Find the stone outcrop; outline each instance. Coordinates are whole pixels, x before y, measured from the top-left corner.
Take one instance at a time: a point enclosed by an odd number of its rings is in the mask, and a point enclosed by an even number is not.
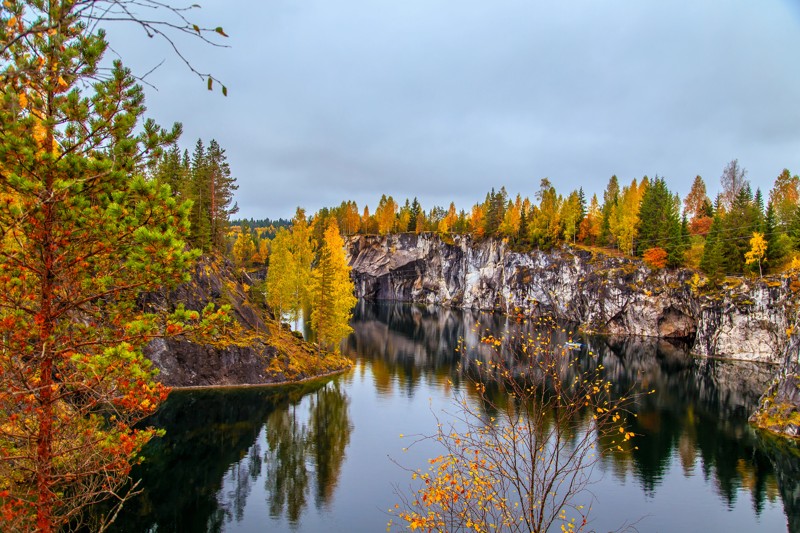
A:
[[[198,262],[190,280],[168,293],[164,292],[142,295],[139,303],[146,309],[169,312],[181,303],[186,309],[200,312],[210,303],[230,306],[233,321],[227,334],[201,343],[181,337],[153,340],[145,348],[144,353],[160,371],[158,380],[171,387],[253,385],[299,380],[345,368],[349,365],[346,359],[335,356],[319,357],[315,348],[296,336],[272,317],[270,312],[250,300],[248,288],[256,283],[247,273],[235,271],[227,261],[205,257]]]
[[[734,283],[712,290],[705,289],[701,278],[689,270],[654,271],[638,261],[569,247],[549,251],[515,252],[501,241],[490,239],[475,241],[467,236],[457,236],[447,242],[435,235],[398,234],[386,236],[359,236],[351,238],[347,244],[357,297],[369,299],[405,301],[473,309],[496,310],[511,314],[533,315],[543,313],[580,324],[585,330],[604,334],[647,336],[683,340],[698,355],[777,363],[787,343],[792,288],[788,280],[778,279],[751,281],[737,278]]]

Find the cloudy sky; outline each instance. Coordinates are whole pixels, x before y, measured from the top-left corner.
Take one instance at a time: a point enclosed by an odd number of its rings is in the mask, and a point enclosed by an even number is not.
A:
[[[222,26],[229,35],[228,48],[213,48],[192,40],[178,42],[196,68],[211,72],[228,86],[229,97],[208,90],[162,42],[144,37],[137,29],[108,26],[112,46],[137,73],[146,72],[163,60],[164,64],[147,78],[156,88],[147,88],[149,115],[163,124],[184,123],[182,146],[191,149],[197,139],[216,139],[225,150],[239,185],[236,198],[243,217],[290,217],[298,205],[312,212],[351,198],[373,210],[383,192],[400,201],[417,196],[425,208],[452,202],[467,209],[494,187],[533,197],[542,177],[548,177],[563,195],[581,186],[588,194],[601,193],[613,173],[624,183],[643,176],[663,175],[673,190],[684,197],[695,175],[703,176],[712,196],[717,192],[722,169],[737,157],[753,185],[767,192],[783,167],[800,174],[800,4],[795,0],[688,1],[608,0],[199,0],[203,7],[192,15],[202,26]]]

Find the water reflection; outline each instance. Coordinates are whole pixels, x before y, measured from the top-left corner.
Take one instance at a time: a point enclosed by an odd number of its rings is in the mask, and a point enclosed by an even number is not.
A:
[[[583,356],[580,367],[568,368],[569,372],[583,372],[602,364],[618,395],[636,389],[656,392],[638,397],[627,429],[641,435],[634,444],[607,457],[601,466],[622,482],[630,476],[636,479],[644,492],[652,497],[675,461],[679,462],[684,476],[701,475],[727,505],[732,507],[743,491],[750,496],[754,513],[761,513],[766,502],[789,496],[797,501],[787,502],[787,507],[797,508],[798,491],[780,491],[776,465],[747,423],[747,418],[771,378],[774,368],[760,364],[701,359],[689,356],[685,346],[658,339],[593,337],[578,334],[566,324],[551,341],[557,347],[570,340],[581,342]],[[368,360],[381,393],[388,396],[398,393],[412,395],[420,380],[446,389],[463,384],[467,366],[455,351],[461,341],[465,347],[465,357],[474,360],[488,360],[491,349],[478,341],[482,332],[491,331],[508,339],[500,350],[510,361],[509,339],[537,335],[536,326],[496,314],[442,309],[431,307],[360,302],[353,324],[355,330],[343,347],[353,357]],[[798,485],[795,477],[790,483],[795,490]],[[564,375],[564,383],[574,376]]]
[[[385,457],[397,455],[404,444],[396,436],[411,429],[428,434],[436,428],[427,417],[430,397],[443,406],[455,387],[469,395],[469,362],[489,359],[492,349],[478,341],[487,330],[510,339],[537,333],[534,327],[500,315],[405,305],[359,303],[353,322],[354,332],[343,344],[343,350],[357,361],[355,372],[326,381],[280,388],[175,392],[151,422],[168,430],[165,438],[154,440],[145,452],[149,460],[133,473],[142,478],[143,493],[124,508],[113,529],[120,532],[313,531],[379,531],[386,527],[385,509],[396,501],[393,486],[408,481]],[[790,531],[800,531],[800,463],[796,449],[761,438],[750,429],[746,419],[773,372],[763,365],[694,359],[686,354],[685,347],[651,339],[606,338],[578,335],[565,324],[552,341],[557,347],[571,339],[581,343],[582,370],[602,365],[619,393],[636,386],[656,392],[638,399],[627,427],[641,436],[634,444],[604,458],[601,469],[607,473],[597,491],[659,501],[669,509],[658,525],[643,523],[639,530],[685,530],[686,500],[707,499],[711,491],[714,507],[695,512],[688,528],[721,528],[727,511],[740,528],[753,529],[764,521],[781,526],[780,507],[788,511]],[[627,501],[603,504],[597,529],[614,528],[627,519],[636,517]],[[679,496],[660,489],[675,485],[676,474],[681,480]],[[749,514],[741,517],[742,499]]]
[[[296,525],[311,499],[315,506],[325,506],[334,492],[353,426],[348,413],[348,398],[337,382],[329,382],[279,388],[174,392],[150,423],[168,429],[166,436],[151,443],[146,450],[148,460],[133,473],[142,480],[143,493],[125,507],[115,526],[115,531],[175,531],[224,531],[233,523],[243,522],[256,492],[263,497],[270,516]]]

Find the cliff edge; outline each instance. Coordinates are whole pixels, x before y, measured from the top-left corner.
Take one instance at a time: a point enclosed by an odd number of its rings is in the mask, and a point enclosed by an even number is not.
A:
[[[339,354],[324,353],[320,356],[315,347],[295,335],[272,316],[270,311],[253,303],[249,293],[255,282],[247,273],[235,271],[230,263],[220,258],[203,257],[198,261],[190,281],[169,292],[142,295],[141,303],[145,308],[171,311],[180,303],[187,309],[200,312],[210,303],[230,306],[233,320],[221,334],[202,343],[194,342],[184,337],[161,338],[151,341],[145,349],[145,353],[160,371],[158,378],[164,384],[173,387],[253,385],[296,381],[342,370],[350,366],[349,359]]]

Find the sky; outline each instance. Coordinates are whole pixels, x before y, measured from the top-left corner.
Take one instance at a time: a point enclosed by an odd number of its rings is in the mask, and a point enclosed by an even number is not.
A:
[[[179,48],[197,70],[211,73],[226,85],[229,96],[207,91],[204,83],[186,67],[165,42],[148,38],[133,25],[108,24],[110,46],[135,73],[143,74],[164,61],[146,80],[148,115],[163,125],[184,124],[181,146],[191,150],[198,138],[220,142],[239,186],[236,198],[242,218],[290,218],[299,205],[311,213],[351,199],[373,211],[384,192],[400,202],[417,197],[425,209],[450,203],[467,210],[494,188],[533,198],[542,178],[548,177],[563,196],[578,188],[600,197],[612,173],[624,184],[644,176],[663,176],[672,190],[684,198],[697,174],[703,177],[713,200],[725,165],[736,157],[754,188],[766,194],[784,167],[800,174],[800,2],[796,0],[665,1],[635,0],[198,0],[202,7],[188,15],[202,27],[222,26],[230,38],[217,40],[227,48],[209,46],[196,39],[175,39]]]

